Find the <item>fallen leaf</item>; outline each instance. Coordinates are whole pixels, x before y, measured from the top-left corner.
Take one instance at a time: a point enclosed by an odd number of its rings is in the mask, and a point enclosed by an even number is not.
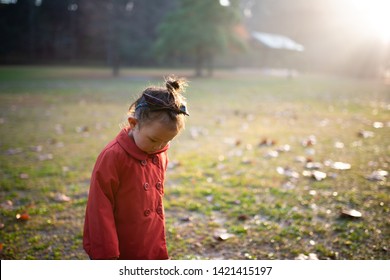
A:
[[[296,186],[293,182],[289,181],[285,183],[281,186],[285,189],[290,190],[291,190],[295,188]]]
[[[313,162],[313,158],[309,157],[306,157],[306,162]]]
[[[54,200],[57,202],[67,202],[71,201],[71,198],[67,196],[66,195],[61,193],[57,193],[56,195],[55,193]]]
[[[38,160],[41,161],[51,160],[53,159],[53,155],[50,153],[46,154],[42,154],[38,155]]]
[[[224,138],[224,143],[229,145],[232,146],[239,146],[241,144],[241,140],[235,138],[227,137],[228,138]]]
[[[276,141],[272,139],[266,138],[264,138],[260,141],[259,146],[274,146],[276,143]]]
[[[180,221],[183,222],[189,222],[193,219],[189,216],[184,217],[180,218]]]
[[[219,235],[218,238],[219,240],[224,241],[234,236],[233,234],[227,233],[223,233]]]
[[[347,170],[351,169],[351,164],[342,162],[334,162],[329,166],[332,168],[338,170]]]
[[[81,133],[88,132],[89,130],[88,126],[78,126],[80,127],[76,127],[76,129],[75,129],[77,133]]]
[[[318,181],[320,181],[326,178],[327,176],[325,172],[323,172],[315,170],[315,171],[312,172],[312,177],[316,179]]]
[[[354,141],[351,145],[351,146],[357,148],[355,147],[360,147],[364,144],[363,143],[360,139],[359,141]]]
[[[296,157],[295,158],[295,162],[304,163],[307,161],[306,157],[304,156],[298,156]]]
[[[3,248],[3,243],[0,243],[0,254],[2,252]]]
[[[315,149],[311,148],[307,148],[306,150],[305,148],[305,153],[307,156],[311,156],[315,155]]]
[[[311,177],[318,181],[320,181],[326,178],[327,176],[325,172],[317,171],[319,170],[310,171],[312,170],[304,170],[302,173],[303,176],[306,177]]]
[[[214,236],[217,240],[224,241],[225,241],[230,238],[234,236],[234,234],[228,233],[226,229],[219,229],[214,232]]]
[[[242,214],[238,216],[238,220],[241,221],[245,221],[249,219],[249,216],[245,214]]]
[[[343,209],[341,212],[341,217],[348,218],[360,218],[362,217],[362,213],[354,209]]]
[[[246,144],[245,149],[249,151],[253,150],[253,148],[252,144]]]
[[[368,180],[375,181],[385,181],[387,176],[388,176],[388,172],[384,170],[375,170],[377,171],[373,171],[370,175],[366,177]]]
[[[9,200],[6,200],[6,201],[0,204],[0,208],[2,208],[6,210],[12,210],[13,208],[13,202]]]
[[[287,168],[280,167],[276,167],[278,168],[276,169],[279,174],[284,175],[290,178],[297,178],[295,179],[299,178],[299,173],[287,167]]]
[[[309,170],[316,169],[321,169],[323,167],[322,163],[318,162],[308,162],[305,166],[306,169],[311,169]]]
[[[30,219],[30,218],[29,214],[25,212],[26,213],[18,214],[20,213],[16,214],[16,218],[17,220],[26,221]]]
[[[334,147],[338,149],[343,149],[345,147],[344,143],[337,141],[336,143],[335,141]]]
[[[29,175],[25,173],[21,173],[19,176],[20,179],[28,179],[29,177]]]
[[[35,152],[42,152],[43,148],[43,146],[42,145],[39,145],[35,146],[31,146],[31,150]]]
[[[302,146],[307,147],[309,147],[315,145],[317,143],[316,136],[312,135],[311,135],[305,139],[301,141]]]
[[[276,158],[280,155],[279,154],[277,151],[273,150],[272,151],[268,151],[265,155],[266,158]]]
[[[294,259],[297,260],[319,260],[317,255],[314,253],[309,253],[309,255],[301,254],[300,254]]]
[[[362,130],[358,132],[358,136],[362,137],[363,138],[370,138],[374,137],[374,132],[370,131]]]
[[[382,122],[374,122],[373,125],[374,128],[383,128],[384,127],[384,123]]]
[[[15,149],[10,149],[6,151],[6,155],[14,155],[22,153],[24,151],[20,148],[13,148]]]
[[[253,163],[254,162],[250,159],[246,157],[243,157],[241,161],[242,164],[249,165]]]
[[[283,145],[277,148],[276,150],[279,152],[287,152],[291,151],[291,146],[287,144],[286,144],[284,145]]]

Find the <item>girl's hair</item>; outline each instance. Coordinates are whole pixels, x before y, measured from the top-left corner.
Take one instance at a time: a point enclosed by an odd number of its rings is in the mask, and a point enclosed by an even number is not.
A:
[[[174,76],[169,76],[165,82],[165,88],[153,86],[146,88],[141,95],[129,108],[129,114],[137,119],[139,126],[141,126],[146,123],[154,121],[160,121],[167,124],[180,131],[185,128],[185,115],[188,115],[185,99],[181,93],[184,92],[188,82],[182,78],[178,78]]]

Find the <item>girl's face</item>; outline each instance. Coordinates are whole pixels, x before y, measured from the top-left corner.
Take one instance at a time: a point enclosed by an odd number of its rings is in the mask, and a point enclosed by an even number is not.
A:
[[[165,147],[178,133],[177,129],[172,130],[168,125],[158,121],[151,122],[143,125],[141,127],[137,124],[137,120],[133,119],[129,119],[129,122],[132,128],[133,128],[131,132],[135,142],[138,148],[147,153],[152,154]]]

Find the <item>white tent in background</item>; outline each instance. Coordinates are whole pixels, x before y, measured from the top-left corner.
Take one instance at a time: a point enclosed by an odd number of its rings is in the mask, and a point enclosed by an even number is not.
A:
[[[272,49],[290,50],[295,51],[301,52],[304,51],[304,46],[298,43],[287,37],[282,35],[266,33],[253,31],[251,34],[254,39],[264,45]]]

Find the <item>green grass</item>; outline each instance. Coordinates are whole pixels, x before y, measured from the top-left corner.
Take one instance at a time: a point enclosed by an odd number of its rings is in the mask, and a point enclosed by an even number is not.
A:
[[[213,79],[197,79],[190,76],[191,71],[166,69],[124,69],[120,78],[110,78],[110,70],[100,68],[32,67],[0,67],[0,223],[4,225],[0,231],[1,259],[88,259],[82,249],[82,228],[90,176],[96,157],[107,142],[116,136],[129,105],[145,86],[162,83],[162,77],[172,73],[189,76],[188,100],[190,112],[186,129],[174,142],[170,150],[170,161],[177,164],[168,170],[165,195],[167,241],[171,259],[293,259],[300,254],[316,253],[319,259],[390,259],[389,247],[390,239],[390,186],[388,181],[370,181],[365,178],[375,170],[389,170],[390,158],[390,88],[375,81],[317,76],[301,76],[291,80],[232,71],[218,71]],[[319,182],[301,175],[305,164],[295,160],[299,155],[317,162],[338,161],[352,164],[351,170],[335,170],[326,165],[322,169],[329,177]],[[355,220],[342,218],[339,212],[347,207],[362,212],[363,217]],[[290,168],[301,176],[287,185],[292,180],[277,172],[277,167]],[[291,151],[281,153],[274,159],[265,155],[283,145],[290,145]],[[301,142],[311,135],[316,136],[316,143],[311,147],[311,156]],[[225,241],[218,240],[218,233],[222,229],[233,235]],[[374,131],[374,138],[362,138],[357,134],[362,130]],[[70,202],[59,202],[55,198],[59,192],[72,198]],[[274,140],[275,146],[259,146],[264,138]],[[25,213],[31,215],[28,221],[17,220],[15,215]],[[373,128],[373,122],[383,122],[384,128]],[[342,142],[345,148],[335,148],[335,142]]]

